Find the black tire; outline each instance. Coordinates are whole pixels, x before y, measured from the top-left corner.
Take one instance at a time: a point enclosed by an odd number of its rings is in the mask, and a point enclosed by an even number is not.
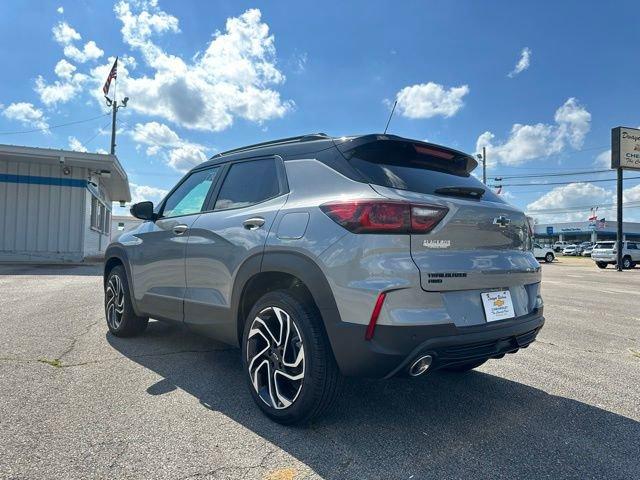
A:
[[[313,303],[304,302],[282,290],[278,290],[266,294],[257,301],[245,321],[242,343],[242,354],[243,370],[251,394],[259,408],[272,420],[285,425],[308,423],[326,413],[334,403],[342,386],[342,378],[325,332],[322,317]],[[302,370],[302,379],[298,382],[276,374],[276,370],[296,378]],[[302,350],[302,367],[290,368],[299,358]],[[281,333],[288,331],[282,325],[288,325],[291,334],[288,338]],[[281,341],[265,341],[269,334]],[[278,322],[277,310],[283,318],[284,322]],[[262,324],[254,322],[259,318],[264,320]],[[288,395],[281,394],[280,388]]]
[[[625,269],[630,269],[633,267],[633,263],[631,257],[627,256],[625,256],[622,260],[622,268]]]
[[[484,359],[482,360],[478,360],[471,362],[460,364],[453,365],[443,368],[443,370],[451,372],[459,373],[463,373],[478,367],[485,363],[489,359]]]
[[[603,269],[607,268],[607,266],[608,264],[604,262],[596,262],[596,264],[598,268]]]
[[[551,263],[553,262],[555,257],[554,257],[553,253],[550,252],[545,255],[545,262],[547,263]]]
[[[129,288],[126,273],[123,266],[117,265],[110,271],[105,284],[105,313],[108,329],[114,335],[120,337],[129,337],[137,335],[143,332],[147,328],[149,318],[137,316],[133,309],[129,293]],[[115,301],[111,301],[115,294]]]

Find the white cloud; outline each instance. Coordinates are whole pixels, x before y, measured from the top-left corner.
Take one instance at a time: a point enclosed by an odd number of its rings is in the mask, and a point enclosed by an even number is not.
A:
[[[74,45],[68,45],[64,47],[64,55],[80,63],[84,63],[90,60],[95,60],[103,56],[104,51],[98,47],[94,41],[90,41],[84,44],[82,51]]]
[[[602,152],[597,156],[594,162],[594,166],[604,168],[610,168],[611,164],[611,149]]]
[[[60,22],[55,26],[53,27],[52,32],[56,41],[62,45],[66,45],[70,44],[74,41],[81,39],[81,35],[78,32],[65,22]]]
[[[573,148],[577,149],[582,147],[585,138],[590,129],[591,114],[585,108],[578,104],[577,100],[572,97],[567,100],[556,112],[554,118],[559,127],[558,131],[558,135],[567,139],[569,143]]]
[[[69,146],[70,150],[71,150],[79,152],[86,152],[88,151],[86,147],[75,137],[73,136],[69,136],[68,138]]]
[[[88,78],[85,74],[80,73],[76,73],[60,80],[56,80],[52,83],[47,83],[42,76],[37,76],[34,90],[40,97],[41,101],[48,106],[60,103],[65,103],[69,101],[82,91],[84,84]],[[58,70],[59,62],[56,68]]]
[[[58,77],[67,79],[71,78],[76,69],[76,67],[65,59],[61,59],[56,65],[54,71]]]
[[[97,150],[96,148],[96,153],[101,154],[107,154],[110,153],[105,150],[106,149],[99,148]]]
[[[64,13],[64,8],[61,6],[57,8],[57,13],[62,14]]]
[[[452,87],[448,89],[441,85],[431,82],[424,84],[418,84],[405,87],[396,94],[397,106],[398,112],[405,117],[415,119],[430,118],[439,115],[446,117],[450,117],[457,113],[464,106],[463,97],[469,93],[469,88],[466,84],[458,87]]]
[[[159,188],[145,185],[141,185],[130,183],[130,187],[132,198],[132,202],[130,203],[135,203],[143,201],[152,201],[157,204],[169,191]]]
[[[94,41],[89,41],[80,49],[73,43],[82,39],[82,37],[75,29],[65,22],[59,22],[52,30],[54,38],[63,48],[64,55],[80,63],[84,63],[90,60],[95,60],[103,56],[104,52],[98,47]]]
[[[33,104],[25,102],[18,102],[16,103],[12,103],[2,111],[2,115],[8,119],[21,122],[23,125],[39,129],[48,129],[49,126],[47,120],[42,111],[34,106]]]
[[[612,203],[612,192],[591,183],[573,183],[566,185],[557,187],[546,193],[537,200],[527,205],[526,210],[528,212],[535,210],[564,209],[572,207],[579,207],[605,205]],[[531,212],[532,215],[538,219],[540,223],[544,223],[556,221],[576,221],[587,220],[589,211],[579,211],[577,212],[555,213]],[[605,212],[599,210],[601,216]]]
[[[132,138],[137,142],[149,145],[163,147],[177,146],[182,143],[177,133],[164,124],[153,121],[143,124],[136,124],[132,133]]]
[[[283,83],[286,79],[276,66],[275,40],[266,23],[262,22],[260,10],[254,9],[248,10],[238,17],[227,18],[225,31],[216,31],[203,54],[189,61],[166,52],[151,39],[154,35],[179,32],[178,19],[159,9],[156,1],[140,2],[119,1],[114,8],[117,17],[122,23],[123,40],[132,48],[138,50],[153,74],[133,77],[125,66],[118,71],[118,91],[132,98],[130,108],[140,113],[160,117],[187,128],[209,131],[221,131],[231,126],[237,117],[258,123],[283,116],[293,108],[293,102],[281,100],[280,93],[270,87]],[[92,76],[97,86],[102,84],[111,65],[111,61],[92,70]],[[102,101],[98,91],[95,98]]]
[[[180,172],[185,172],[197,165],[207,160],[207,157],[199,146],[191,144],[186,144],[171,150],[169,154],[168,165]]]
[[[508,75],[508,76],[512,78],[516,75],[529,68],[530,64],[531,54],[532,54],[531,50],[527,47],[526,47],[521,50],[520,57],[514,68]]]
[[[145,124],[136,124],[131,135],[134,140],[140,144],[147,145],[146,154],[149,156],[155,156],[164,153],[163,157],[168,165],[179,172],[184,172],[201,163],[207,159],[204,146],[199,144],[186,141],[180,138],[179,135],[166,125],[156,122],[149,122]]]
[[[508,140],[502,143],[494,143],[495,135],[489,131],[485,132],[478,137],[475,150],[480,152],[483,147],[487,148],[488,165],[499,163],[514,166],[535,158],[543,157],[562,152],[569,146],[578,149],[583,145],[584,139],[590,128],[591,114],[573,98],[569,98],[555,113],[555,124],[546,124],[540,123],[532,125],[513,124]]]

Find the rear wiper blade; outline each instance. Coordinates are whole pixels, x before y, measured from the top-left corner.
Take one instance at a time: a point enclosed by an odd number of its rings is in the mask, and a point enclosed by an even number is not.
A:
[[[485,192],[485,189],[478,187],[452,186],[448,186],[446,187],[442,187],[435,189],[435,193],[445,195],[465,197],[479,199],[482,197]]]

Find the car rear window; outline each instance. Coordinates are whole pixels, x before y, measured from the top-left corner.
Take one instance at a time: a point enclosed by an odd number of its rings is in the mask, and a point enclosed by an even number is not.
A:
[[[615,242],[600,242],[596,244],[594,248],[597,249],[613,249]]]
[[[344,153],[348,161],[369,183],[377,185],[420,193],[437,195],[436,190],[447,187],[480,188],[486,190],[481,199],[495,202],[506,203],[472,175],[466,172],[467,159],[463,157],[457,157],[444,150],[440,150],[434,147],[406,142],[383,141],[367,143]]]

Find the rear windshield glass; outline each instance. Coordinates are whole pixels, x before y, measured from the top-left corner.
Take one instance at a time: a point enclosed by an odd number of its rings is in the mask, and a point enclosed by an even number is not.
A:
[[[594,248],[597,249],[611,249],[614,247],[615,243],[616,242],[600,242],[596,244]]]
[[[427,194],[437,194],[435,190],[447,187],[481,188],[486,191],[481,199],[502,203],[506,203],[477,179],[466,171],[467,159],[454,157],[445,151],[441,151],[417,144],[402,142],[381,141],[365,144],[344,153],[350,163],[369,183],[387,187]]]

